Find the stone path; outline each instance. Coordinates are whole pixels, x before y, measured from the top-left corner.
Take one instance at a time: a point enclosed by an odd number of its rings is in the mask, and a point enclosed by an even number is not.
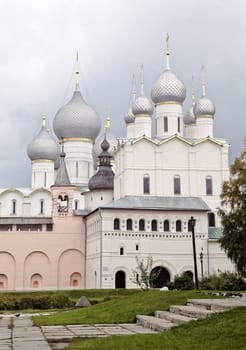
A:
[[[50,344],[54,344],[54,348],[63,348],[71,341],[76,338],[104,337],[112,335],[129,335],[136,334],[157,333],[153,330],[149,329],[137,324],[99,324],[89,325],[85,324],[79,325],[55,326],[47,326],[37,327],[33,325],[30,315],[22,314],[20,317],[3,315],[0,321],[0,350],[48,350],[52,349]]]

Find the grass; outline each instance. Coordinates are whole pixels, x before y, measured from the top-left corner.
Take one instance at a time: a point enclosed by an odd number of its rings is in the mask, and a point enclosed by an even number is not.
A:
[[[123,350],[154,350],[209,350],[246,350],[246,308],[239,308],[220,314],[215,314],[207,319],[198,321],[193,321],[189,323],[170,330],[164,333],[145,335],[121,336],[114,336],[106,338],[101,338],[78,341],[66,348],[68,350]]]
[[[33,318],[36,325],[55,325],[78,324],[85,323],[89,324],[98,323],[117,323],[134,322],[137,314],[153,315],[155,310],[167,310],[170,304],[184,304],[188,298],[197,298],[206,297],[205,295],[195,291],[176,291],[162,292],[158,290],[152,290],[147,292],[143,292],[139,290],[132,291],[128,291],[129,293],[125,292],[125,295],[120,295],[106,302],[94,305],[88,308],[80,309],[76,309],[69,311],[61,312],[48,316],[38,316]]]

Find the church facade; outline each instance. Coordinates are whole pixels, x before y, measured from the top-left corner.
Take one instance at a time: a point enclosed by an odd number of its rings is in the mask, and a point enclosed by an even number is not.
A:
[[[228,147],[226,140],[216,138],[213,133],[215,106],[211,99],[207,97],[203,76],[201,96],[196,102],[193,93],[192,105],[187,113],[183,113],[183,105],[186,95],[185,86],[170,68],[170,53],[167,40],[166,57],[166,66],[152,87],[151,100],[145,95],[143,69],[139,94],[133,83],[129,108],[125,116],[126,136],[116,138],[111,130],[109,116],[103,129],[98,115],[83,99],[79,85],[79,71],[76,67],[76,81],[75,90],[71,100],[56,113],[53,124],[54,131],[63,148],[59,157],[58,142],[52,138],[46,126],[46,120],[43,116],[41,129],[27,148],[27,153],[32,163],[32,183],[30,188],[12,188],[0,190],[0,289],[7,290],[86,288],[135,288],[138,277],[136,273],[136,258],[146,260],[151,257],[153,261],[152,271],[161,270],[156,287],[161,287],[175,276],[184,272],[193,276],[194,272],[191,228],[189,223],[192,216],[196,220],[195,235],[198,271],[199,277],[222,271],[234,271],[234,267],[220,248],[218,240],[222,233],[217,210],[220,204],[221,183],[229,178]]]

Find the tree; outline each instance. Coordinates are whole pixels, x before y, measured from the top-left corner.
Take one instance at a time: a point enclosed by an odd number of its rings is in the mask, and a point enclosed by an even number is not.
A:
[[[158,277],[159,273],[159,270],[158,272],[154,272],[152,271],[153,259],[151,256],[147,257],[146,261],[143,260],[145,259],[139,259],[138,255],[137,257],[136,255],[136,260],[137,266],[136,270],[133,270],[134,275],[136,276],[136,280],[133,282],[140,286],[142,290],[149,290],[149,289],[152,285],[153,281]]]
[[[235,264],[239,275],[246,277],[246,147],[245,147],[240,157],[236,158],[230,169],[231,176],[230,180],[223,183],[221,198],[221,209],[219,209],[219,216],[220,214],[223,230],[223,235],[220,240],[221,246],[225,251],[227,255]]]

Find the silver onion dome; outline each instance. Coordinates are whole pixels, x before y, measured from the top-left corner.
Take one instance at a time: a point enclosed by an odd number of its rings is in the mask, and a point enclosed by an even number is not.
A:
[[[193,110],[193,106],[191,106],[185,114],[183,120],[184,120],[184,124],[187,125],[191,124],[195,124],[196,122]]]
[[[110,118],[111,117],[107,116],[104,130],[103,131],[99,136],[95,142],[92,152],[95,166],[96,167],[97,160],[102,150],[101,145],[105,137],[109,144],[109,148],[108,151],[112,159],[114,159],[114,148],[115,148],[117,144],[117,140],[112,131],[110,127]]]
[[[182,81],[178,79],[174,73],[169,69],[165,69],[164,71],[153,85],[151,91],[151,95],[152,101],[156,104],[168,102],[174,102],[181,103],[185,100],[186,94],[186,90],[184,85]]]
[[[41,129],[39,133],[34,139],[28,146],[27,149],[27,153],[29,157],[32,161],[35,160],[47,160],[56,161],[59,155],[59,149],[56,143],[49,133],[48,129],[46,127],[46,119],[47,118],[43,117],[43,124]]]
[[[197,117],[205,115],[209,115],[214,116],[214,115],[216,111],[214,103],[210,99],[205,96],[202,96],[196,103],[194,107],[194,111],[195,117]]]
[[[125,114],[124,119],[126,124],[134,123],[135,118],[131,108],[129,108],[128,112]]]
[[[141,95],[136,98],[132,105],[132,111],[134,115],[142,114],[151,115],[153,114],[153,106],[151,102],[146,96],[142,95]]]
[[[73,95],[72,99],[64,106],[59,109],[54,119],[53,124],[54,131],[59,139],[64,138],[85,138],[95,140],[100,130],[101,124],[100,120],[97,114],[94,109],[87,104],[84,100],[82,96],[78,85],[76,83],[76,88]]]

